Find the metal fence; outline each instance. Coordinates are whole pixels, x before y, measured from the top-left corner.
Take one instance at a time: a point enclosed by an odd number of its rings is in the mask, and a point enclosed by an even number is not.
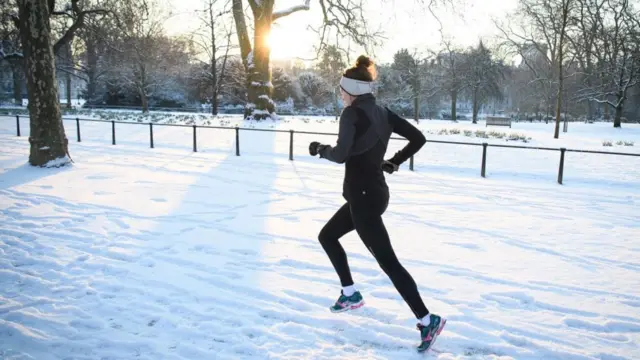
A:
[[[65,118],[62,120],[75,120],[76,124],[76,132],[77,142],[81,142],[81,121],[92,122],[111,122],[112,145],[116,145],[116,124],[123,124],[149,126],[149,142],[150,148],[154,148],[154,126],[164,126],[189,128],[193,128],[193,151],[197,153],[197,128],[235,130],[235,150],[236,156],[240,156],[240,131],[255,131],[285,133],[289,133],[289,160],[294,161],[293,150],[294,134],[337,136],[337,133],[314,132],[289,130],[263,129],[218,126],[200,125],[170,124],[147,122],[149,123],[93,119],[84,119],[76,117],[76,118]],[[482,177],[486,177],[487,159],[487,147],[522,149],[549,151],[556,151],[560,152],[560,158],[558,170],[557,181],[559,184],[563,184],[563,178],[565,158],[565,153],[568,152],[638,157],[640,157],[640,154],[634,153],[613,152],[575,149],[526,146],[480,143],[450,141],[434,140],[427,140],[427,143],[433,143],[472,146],[482,146],[482,156],[480,173]],[[16,115],[16,132],[17,136],[21,136],[20,123],[20,115]],[[409,169],[414,172],[414,157],[412,156],[409,163]],[[392,140],[406,140],[403,138],[391,137]],[[28,116],[21,116],[27,119]]]

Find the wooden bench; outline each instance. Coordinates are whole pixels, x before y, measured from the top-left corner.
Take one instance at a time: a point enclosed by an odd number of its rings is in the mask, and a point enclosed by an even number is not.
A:
[[[486,117],[486,127],[490,125],[501,126],[507,126],[511,129],[511,118],[507,117],[493,116],[490,116]]]

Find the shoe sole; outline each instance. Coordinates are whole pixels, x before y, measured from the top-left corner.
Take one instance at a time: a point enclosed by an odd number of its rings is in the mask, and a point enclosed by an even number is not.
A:
[[[339,313],[360,308],[365,304],[364,300],[361,300],[360,302],[353,304],[350,305],[339,310],[335,310],[331,308],[331,312],[335,313]]]
[[[447,320],[443,318],[442,317],[440,325],[437,331],[434,333],[433,338],[428,348],[427,348],[423,350],[418,350],[418,352],[425,352],[431,349],[435,343],[437,339],[438,336],[440,335],[444,328],[446,324]]]

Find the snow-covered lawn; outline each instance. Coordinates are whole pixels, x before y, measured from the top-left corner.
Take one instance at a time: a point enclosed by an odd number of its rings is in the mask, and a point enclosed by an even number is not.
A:
[[[28,120],[22,122],[22,137],[15,137],[15,119],[0,119],[0,359],[395,359],[639,359],[640,351],[640,157],[567,153],[564,185],[555,184],[559,152],[489,148],[486,180],[480,177],[481,147],[428,143],[416,158],[415,173],[404,167],[388,179],[393,195],[385,220],[398,256],[415,278],[429,308],[449,320],[432,353],[418,356],[413,348],[419,339],[412,314],[354,232],[343,239],[356,281],[368,304],[357,312],[334,315],[327,310],[339,293],[339,282],[315,237],[341,203],[342,167],[307,155],[309,141],[335,142],[335,136],[294,135],[294,162],[288,160],[289,133],[240,131],[240,156],[235,156],[235,131],[223,129],[198,129],[198,153],[192,152],[192,128],[154,127],[155,149],[149,149],[149,126],[117,124],[117,145],[111,145],[111,123],[81,123],[82,143],[75,142],[75,121],[65,121],[75,165],[61,169],[32,169],[25,165],[28,154]],[[552,140],[552,124],[519,124],[512,129],[488,128],[495,131],[524,133],[533,139],[527,145],[638,152],[640,127],[627,124],[621,131],[608,124],[570,124],[570,132]],[[329,119],[290,119],[287,123],[243,126],[335,132],[338,126]],[[483,124],[422,122],[423,131],[457,128],[487,130]],[[429,139],[511,143],[498,139],[471,139],[461,135],[428,135]],[[602,139],[635,141],[635,146],[604,148]],[[389,154],[402,147],[403,141],[394,141]],[[241,121],[231,118],[228,127]]]

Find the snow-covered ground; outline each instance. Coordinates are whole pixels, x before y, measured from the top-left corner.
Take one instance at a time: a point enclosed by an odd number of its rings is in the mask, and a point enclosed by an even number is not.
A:
[[[316,239],[319,230],[341,204],[342,167],[307,155],[309,141],[335,142],[335,136],[294,135],[294,162],[288,160],[289,133],[240,131],[240,156],[235,156],[235,131],[224,129],[198,129],[198,153],[192,152],[192,128],[154,126],[155,149],[149,149],[149,127],[117,124],[116,145],[111,145],[111,123],[81,123],[82,142],[76,143],[75,121],[65,121],[74,166],[61,169],[34,169],[25,165],[28,154],[28,120],[22,120],[22,137],[15,137],[15,119],[0,117],[0,359],[419,359],[639,359],[640,349],[640,157],[567,153],[564,185],[555,184],[559,152],[489,148],[486,180],[480,177],[481,147],[428,143],[416,158],[415,173],[405,167],[387,178],[393,195],[385,220],[398,256],[415,278],[428,307],[449,320],[432,353],[418,356],[412,347],[419,341],[412,314],[354,232],[343,239],[358,287],[368,304],[357,312],[334,315],[327,310],[339,293],[339,281]],[[472,124],[428,121],[420,125],[430,139],[595,149],[638,153],[640,128],[637,124],[614,130],[610,124],[570,124],[570,132],[552,140],[552,124],[514,124],[513,130]],[[287,123],[242,126],[336,132],[338,126],[329,118],[289,118]],[[435,134],[453,128],[519,133],[531,138],[530,143]],[[602,147],[602,140],[633,141],[635,146]],[[402,147],[403,141],[393,141],[389,154]],[[226,117],[224,124],[232,127],[240,120]]]

